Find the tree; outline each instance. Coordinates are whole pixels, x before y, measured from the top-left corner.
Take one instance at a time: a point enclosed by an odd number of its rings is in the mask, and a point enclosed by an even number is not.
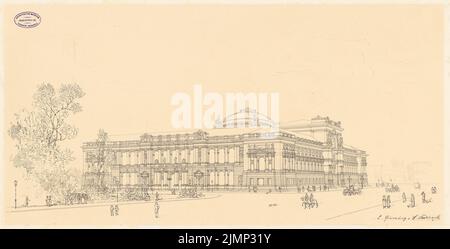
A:
[[[44,190],[50,193],[58,195],[67,190],[69,183],[68,179],[70,172],[65,167],[68,163],[74,159],[70,150],[62,147],[62,142],[73,138],[78,134],[78,129],[68,123],[69,118],[82,110],[80,103],[78,102],[85,94],[78,84],[62,84],[60,88],[56,90],[51,84],[43,84],[38,86],[37,90],[33,96],[32,111],[23,110],[15,114],[15,121],[12,123],[8,132],[10,136],[16,143],[17,152],[14,156],[13,161],[14,166],[26,168],[27,173],[32,179],[37,181]]]
[[[109,168],[107,167],[111,164],[113,155],[106,145],[109,139],[108,137],[108,133],[101,129],[98,131],[96,143],[95,150],[90,152],[87,156],[88,156],[87,161],[90,166],[90,173],[93,173],[95,177],[94,180],[94,186],[99,190],[104,191],[107,187],[105,181],[105,174],[108,173]]]

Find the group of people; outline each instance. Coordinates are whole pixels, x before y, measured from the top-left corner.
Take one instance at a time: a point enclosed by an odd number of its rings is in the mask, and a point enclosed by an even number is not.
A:
[[[52,199],[51,195],[47,195],[46,198],[46,205],[50,207],[51,205],[52,207],[53,202],[52,204]]]
[[[160,196],[158,192],[156,192],[155,195],[155,199],[154,210],[155,218],[159,218],[159,211],[160,207],[159,202],[162,198],[160,198]],[[110,205],[110,215],[113,216],[119,216],[119,207],[116,203],[115,205]]]
[[[391,208],[391,200],[390,195],[383,195],[382,199],[382,203],[383,209],[386,208]]]
[[[182,198],[198,198],[202,196],[202,192],[201,194],[197,189],[198,188],[190,188],[188,189],[182,189],[179,193],[179,197]]]
[[[416,207],[415,198],[415,197],[414,193],[411,193],[410,197],[408,200],[407,195],[404,191],[402,194],[402,202],[407,204],[407,208],[412,208]],[[383,204],[383,208],[390,208],[391,204],[390,195],[383,195],[382,202]],[[423,191],[420,193],[422,202],[426,204],[431,202],[432,200],[431,198],[427,198],[427,194]],[[434,185],[432,188],[431,186],[431,191],[432,195],[437,193],[437,189]],[[415,187],[416,189],[421,186],[417,183],[416,182]]]
[[[117,204],[115,205],[110,205],[110,212],[111,216],[118,216],[119,214],[119,208]]]
[[[307,186],[297,186],[297,191],[298,193],[305,192],[311,192],[322,191],[326,191],[330,189],[327,185],[317,185],[319,186],[313,185],[309,185]],[[257,193],[258,191],[258,186],[254,185],[256,186],[248,186],[248,192],[252,192]],[[282,192],[283,188],[280,186],[276,187],[275,188],[275,192]],[[272,189],[268,189],[266,192],[266,194],[272,193]]]
[[[406,206],[409,208],[414,208],[416,206],[415,201],[415,196],[412,192],[411,194],[408,205]],[[426,196],[426,194],[423,190],[420,195],[421,195],[422,204],[423,203],[430,203],[432,199],[430,198],[427,199]],[[402,199],[403,203],[406,203],[408,200],[405,192],[403,192],[402,195]],[[432,187],[432,194],[433,192],[433,188],[435,188],[435,187]],[[434,189],[434,190],[435,192],[436,190]]]
[[[316,192],[317,190],[320,191],[325,191],[329,190],[329,187],[326,185],[319,185],[318,187],[314,185],[310,186],[309,184],[305,189],[305,186],[297,186],[297,191],[300,192],[306,192],[304,191],[311,192]]]

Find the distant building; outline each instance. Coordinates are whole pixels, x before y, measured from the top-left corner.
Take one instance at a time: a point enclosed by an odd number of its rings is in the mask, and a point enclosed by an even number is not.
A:
[[[96,185],[96,177],[102,174],[105,184],[119,189],[138,188],[180,188],[186,186],[229,188],[256,186],[275,188],[285,188],[310,185],[345,186],[349,184],[367,185],[367,152],[343,144],[342,130],[340,122],[335,122],[326,117],[317,117],[307,122],[282,126],[276,131],[266,127],[270,120],[265,116],[246,109],[225,119],[220,128],[185,133],[152,135],[142,134],[139,139],[119,141],[109,141],[105,143],[87,142],[83,144],[84,163],[83,186]],[[100,173],[95,167],[94,155],[100,151],[110,159]],[[235,123],[256,124],[258,128],[232,128]]]

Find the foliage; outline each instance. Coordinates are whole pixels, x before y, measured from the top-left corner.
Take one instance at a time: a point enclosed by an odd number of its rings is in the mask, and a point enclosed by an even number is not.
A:
[[[109,166],[113,160],[113,155],[109,149],[106,145],[109,139],[108,137],[108,133],[101,129],[98,132],[96,143],[95,150],[88,153],[87,158],[87,162],[90,168],[89,172],[94,174],[95,176],[93,187],[94,185],[97,191],[106,191],[107,187],[105,181],[105,175],[109,173],[110,169]]]
[[[15,114],[15,122],[12,123],[8,132],[10,136],[16,143],[17,152],[14,156],[13,161],[14,166],[18,167],[25,168],[28,174],[33,180],[38,182],[43,189],[49,193],[56,195],[61,195],[65,192],[69,191],[77,185],[76,180],[76,173],[65,168],[69,162],[74,160],[72,153],[69,149],[62,148],[62,142],[73,138],[78,134],[78,129],[68,123],[69,118],[82,110],[81,106],[78,100],[84,96],[82,89],[76,84],[62,84],[60,88],[56,89],[50,84],[40,84],[33,97],[32,111],[23,110]]]

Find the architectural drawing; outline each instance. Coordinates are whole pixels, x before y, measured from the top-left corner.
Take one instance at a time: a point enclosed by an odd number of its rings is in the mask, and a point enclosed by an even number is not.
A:
[[[233,190],[256,186],[260,188],[287,189],[296,189],[303,186],[319,186],[332,188],[350,185],[367,186],[367,152],[343,144],[342,129],[340,122],[335,122],[326,117],[317,116],[306,123],[283,127],[271,138],[264,138],[264,128],[219,128],[205,131],[201,130],[192,133],[162,134],[143,134],[138,140],[110,141],[105,143],[87,142],[83,144],[84,163],[83,186],[90,187],[98,183],[96,179],[102,178],[105,184],[121,191],[128,189],[142,189],[146,192],[149,188],[164,189],[178,189],[188,186],[197,186],[203,189],[215,188]],[[106,151],[111,159],[100,173],[95,166],[99,149]],[[246,124],[254,122],[251,109],[241,110],[246,118]],[[270,122],[265,115],[256,115],[257,123]],[[226,119],[228,122],[236,122],[237,113]]]
[[[51,227],[134,227],[169,228],[173,227],[302,228],[311,226],[414,227],[439,227],[449,225],[446,192],[446,170],[445,115],[443,88],[443,9],[439,4],[355,6],[285,4],[277,5],[127,4],[123,6],[104,3],[96,5],[4,5],[4,84],[0,89],[5,97],[2,159],[4,184],[4,226]]]

